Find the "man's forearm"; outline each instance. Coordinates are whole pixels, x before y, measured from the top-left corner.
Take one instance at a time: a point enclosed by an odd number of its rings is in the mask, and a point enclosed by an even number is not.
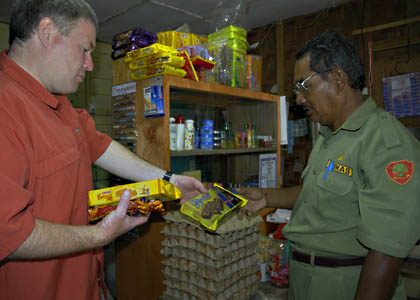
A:
[[[9,260],[41,259],[57,257],[75,253],[79,253],[84,251],[105,245],[107,241],[99,239],[99,237],[104,235],[99,234],[94,226],[77,226],[57,224],[37,219],[35,221],[35,226],[31,234],[8,258]]]
[[[94,164],[113,174],[129,180],[138,181],[153,180],[151,179],[162,178],[166,170],[163,170],[153,165],[142,159],[116,141],[112,141],[108,148],[103,154]]]
[[[385,300],[392,299],[398,281],[402,259],[394,257],[372,250],[370,250],[366,258],[360,275],[358,287],[355,298],[355,300]]]
[[[266,189],[262,189],[265,195],[267,202],[267,207],[271,208],[275,208],[292,209],[301,191],[302,187],[300,184],[299,186],[287,187],[283,187],[279,189],[268,188]]]

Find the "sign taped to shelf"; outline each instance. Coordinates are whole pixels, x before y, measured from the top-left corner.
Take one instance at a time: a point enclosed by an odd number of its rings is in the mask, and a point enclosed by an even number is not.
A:
[[[148,118],[164,116],[165,112],[164,108],[163,87],[162,81],[161,77],[159,77],[149,79],[150,86],[144,88],[144,114],[146,118]]]
[[[277,186],[277,154],[271,153],[269,154],[260,154],[259,159],[259,187],[262,188],[276,188]]]

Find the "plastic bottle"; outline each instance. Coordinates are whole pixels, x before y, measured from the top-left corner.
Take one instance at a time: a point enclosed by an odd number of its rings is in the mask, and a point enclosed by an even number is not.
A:
[[[252,148],[256,148],[258,147],[258,143],[256,133],[256,125],[254,124],[252,124]]]
[[[173,151],[177,149],[177,126],[175,122],[175,118],[174,117],[170,117],[170,150]]]
[[[213,148],[213,120],[204,120],[203,123],[203,125],[200,132],[201,134],[200,139],[201,137],[201,144],[200,146],[202,150],[212,150]]]
[[[180,151],[183,150],[184,150],[184,143],[185,125],[185,121],[183,116],[182,115],[178,115],[176,118],[176,130],[177,128],[176,135],[177,140],[176,146],[176,150]]]
[[[194,120],[188,119],[185,123],[185,130],[184,149],[187,150],[192,150],[194,147]]]
[[[247,146],[246,148],[251,148],[253,147],[252,142],[252,124],[250,123],[245,125],[245,128],[247,139],[246,138]]]
[[[228,149],[233,149],[234,147],[234,134],[232,131],[232,126],[231,122],[226,122],[224,125],[224,129],[226,136],[226,144]]]

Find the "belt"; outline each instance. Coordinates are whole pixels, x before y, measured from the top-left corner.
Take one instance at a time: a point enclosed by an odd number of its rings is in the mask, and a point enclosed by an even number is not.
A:
[[[327,267],[340,267],[351,266],[362,265],[364,261],[364,257],[332,257],[318,256],[314,256],[314,265],[318,266]],[[311,255],[306,254],[299,252],[294,249],[291,249],[292,258],[297,261],[302,262],[307,264],[311,264]]]

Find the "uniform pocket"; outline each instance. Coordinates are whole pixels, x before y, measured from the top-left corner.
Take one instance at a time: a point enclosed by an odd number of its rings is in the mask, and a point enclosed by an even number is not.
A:
[[[351,190],[353,186],[353,182],[349,176],[349,178],[345,175],[330,171],[325,180],[324,178],[324,174],[319,175],[316,182],[318,187],[322,188],[321,189],[336,195],[343,196],[347,195]]]

